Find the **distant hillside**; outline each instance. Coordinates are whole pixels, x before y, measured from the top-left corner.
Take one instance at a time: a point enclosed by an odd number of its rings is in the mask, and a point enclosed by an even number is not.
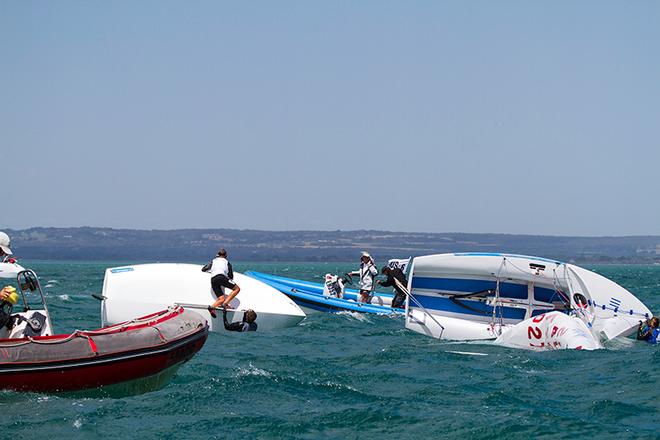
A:
[[[82,227],[78,228],[33,228],[22,230],[4,230],[12,237],[12,248],[18,257],[34,259],[193,261],[203,261],[213,256],[219,247],[226,247],[232,259],[239,261],[357,261],[360,250],[368,250],[379,261],[389,258],[448,252],[503,252],[535,255],[567,261],[604,263],[629,262],[645,263],[660,262],[660,236],[608,237],[565,237],[495,234],[441,233],[411,233],[367,230],[349,231],[268,231],[221,229],[141,230]]]

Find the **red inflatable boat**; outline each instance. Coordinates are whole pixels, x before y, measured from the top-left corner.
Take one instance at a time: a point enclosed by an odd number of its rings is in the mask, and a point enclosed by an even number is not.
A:
[[[188,360],[203,347],[208,335],[208,324],[200,314],[178,307],[162,311],[127,322],[92,331],[76,331],[67,335],[50,335],[51,324],[42,294],[42,308],[34,311],[26,301],[22,312],[10,315],[0,332],[0,364],[0,389],[42,392],[81,390],[152,377],[164,372],[173,374],[180,365]],[[35,291],[42,293],[35,273],[23,270],[18,277],[18,285],[24,300],[26,292]]]

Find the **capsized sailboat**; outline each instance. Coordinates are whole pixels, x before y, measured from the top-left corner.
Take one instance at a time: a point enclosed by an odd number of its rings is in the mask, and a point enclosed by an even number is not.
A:
[[[209,272],[201,272],[202,265],[171,263],[153,263],[110,268],[106,270],[102,294],[101,313],[103,325],[114,324],[176,304],[195,311],[205,317],[209,321],[211,331],[224,331],[224,327],[222,313],[217,313],[217,318],[212,318],[207,308],[216,298],[212,292]],[[240,293],[230,303],[231,307],[227,314],[229,321],[240,321],[245,310],[251,309],[256,312],[259,331],[285,328],[297,325],[307,316],[295,303],[275,289],[253,278],[234,272],[234,279],[241,289]]]
[[[651,315],[650,310],[630,292],[607,278],[575,265],[538,257],[497,253],[450,253],[417,257],[413,260],[408,284],[409,296],[406,303],[406,327],[417,332],[441,339],[461,340],[496,339],[516,324],[553,311],[579,316],[594,337],[608,340],[633,333],[641,320],[646,319]]]

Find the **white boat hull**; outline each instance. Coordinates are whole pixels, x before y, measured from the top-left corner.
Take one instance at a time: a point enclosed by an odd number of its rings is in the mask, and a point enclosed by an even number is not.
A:
[[[495,339],[498,335],[499,326],[494,326],[484,322],[479,322],[462,319],[436,314],[429,315],[429,313],[416,308],[409,310],[406,314],[406,328],[428,336],[440,339],[453,340],[482,340]],[[507,328],[506,324],[503,328]]]
[[[176,304],[180,304],[199,313],[207,319],[211,331],[219,332],[224,331],[222,312],[217,310],[217,318],[212,318],[206,307],[214,302],[216,298],[210,286],[210,274],[201,271],[202,266],[190,264],[159,263],[127,266],[106,269],[101,308],[102,323],[104,326],[126,321],[164,308]],[[293,301],[275,289],[259,281],[235,272],[234,281],[240,286],[241,290],[237,297],[232,300],[227,316],[229,322],[240,321],[245,310],[252,309],[257,313],[258,330],[271,330],[285,328],[297,325],[307,316]]]
[[[576,298],[585,300],[583,311],[594,332],[602,335],[607,339],[626,336],[635,331],[639,321],[650,316],[650,310],[626,289],[598,274],[576,266],[542,258],[518,255],[486,253],[458,253],[423,256],[414,258],[409,279],[408,289],[414,299],[408,298],[406,304],[406,328],[437,338],[458,340],[487,339],[495,338],[499,333],[493,334],[492,327],[506,328],[520,322],[553,311],[564,312],[577,309]]]

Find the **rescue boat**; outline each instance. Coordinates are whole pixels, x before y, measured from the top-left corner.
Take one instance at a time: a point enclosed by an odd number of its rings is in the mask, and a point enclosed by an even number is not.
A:
[[[392,295],[378,293],[373,296],[370,303],[363,303],[358,300],[358,291],[346,289],[342,293],[342,297],[325,296],[323,284],[277,276],[249,270],[245,274],[274,288],[286,295],[301,307],[309,311],[317,311],[335,313],[343,311],[384,315],[395,314],[403,314],[403,309],[395,309],[391,308]]]
[[[167,309],[126,322],[92,331],[75,331],[69,334],[53,335],[52,325],[42,290],[36,274],[31,270],[23,268],[17,264],[1,263],[0,279],[16,278],[18,297],[23,299],[20,313],[13,313],[13,308],[18,304],[3,304],[2,325],[0,329],[0,389],[39,392],[77,391],[157,377],[161,379],[173,376],[178,368],[196,354],[203,347],[208,335],[208,324],[202,316],[180,306]]]

